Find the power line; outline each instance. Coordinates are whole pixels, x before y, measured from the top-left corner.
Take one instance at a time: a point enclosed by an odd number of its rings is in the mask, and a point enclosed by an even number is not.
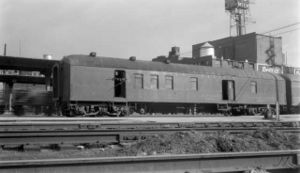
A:
[[[272,35],[274,36],[287,33],[295,31],[300,29],[300,28],[297,28],[295,29],[290,30],[283,32]]]
[[[261,33],[263,34],[270,33],[271,32],[283,29],[293,26],[300,24],[300,22],[298,22],[288,25],[277,28],[271,30],[266,32]]]
[[[300,24],[300,22],[298,22],[284,26],[274,29],[271,30],[263,33],[262,34],[270,33],[271,32],[280,30],[293,26]],[[300,28],[295,28],[297,29],[294,29],[282,32],[276,34],[272,34],[272,36],[276,36],[278,35],[287,33],[295,31],[300,29]],[[185,55],[192,53],[194,51],[186,51],[179,54],[182,55],[180,56]],[[201,48],[196,49],[198,50]]]

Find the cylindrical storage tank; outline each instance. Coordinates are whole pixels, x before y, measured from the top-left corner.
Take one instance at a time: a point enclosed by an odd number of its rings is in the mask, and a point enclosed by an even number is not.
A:
[[[200,49],[200,57],[211,56],[212,56],[213,59],[215,56],[215,50],[213,46],[207,42],[203,44]]]

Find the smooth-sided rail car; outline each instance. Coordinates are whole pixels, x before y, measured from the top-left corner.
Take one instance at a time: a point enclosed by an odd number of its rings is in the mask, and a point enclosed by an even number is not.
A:
[[[253,114],[259,112],[268,105],[274,106],[277,102],[282,107],[286,106],[287,102],[286,97],[286,82],[284,78],[279,75],[254,71],[226,68],[218,68],[202,66],[154,62],[136,60],[132,58],[128,60],[124,59],[83,55],[72,55],[64,57],[60,64],[54,66],[53,94],[64,115],[99,115],[106,114],[119,116],[125,115],[129,112],[150,113],[187,113],[210,112],[221,111],[227,113],[246,113]]]

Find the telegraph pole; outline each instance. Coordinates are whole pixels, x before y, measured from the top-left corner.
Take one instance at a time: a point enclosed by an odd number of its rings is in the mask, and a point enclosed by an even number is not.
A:
[[[4,51],[3,55],[6,56],[6,50],[7,46],[5,42],[4,47]]]

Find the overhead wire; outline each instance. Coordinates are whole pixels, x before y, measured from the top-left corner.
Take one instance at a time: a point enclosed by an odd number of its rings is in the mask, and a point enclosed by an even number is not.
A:
[[[275,34],[273,34],[274,36],[284,34],[295,31],[300,29],[300,28],[295,28],[297,29],[294,29],[282,32]]]
[[[295,22],[295,23],[284,26],[270,30],[266,32],[260,33],[263,34],[270,33],[276,31],[291,27],[296,25],[300,24],[300,22]]]
[[[300,22],[297,22],[287,25],[277,28],[270,30],[266,32],[260,33],[261,34],[265,34],[270,33],[272,32],[281,30],[287,28],[298,25],[300,24]],[[294,29],[278,33],[274,34],[269,35],[271,36],[276,36],[282,34],[284,34],[295,31],[300,29],[300,28],[295,28],[297,29]],[[192,53],[194,51],[187,51],[180,53],[181,57],[183,55],[187,55]],[[199,47],[198,49],[200,49]]]

